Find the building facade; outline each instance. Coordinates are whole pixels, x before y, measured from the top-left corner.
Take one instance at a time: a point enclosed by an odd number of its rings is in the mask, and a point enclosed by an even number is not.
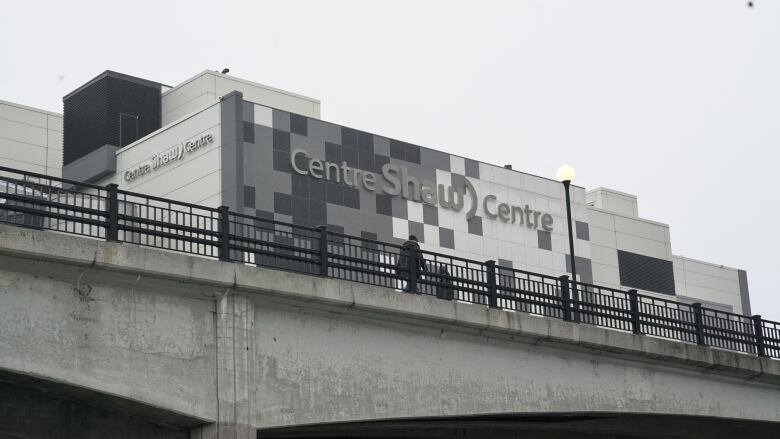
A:
[[[63,162],[63,115],[22,105],[0,100],[0,163],[5,166],[55,177],[61,177]]]
[[[320,101],[206,70],[175,88],[107,71],[66,97],[65,125],[77,130],[91,129],[83,120],[69,126],[68,99],[80,99],[79,93],[101,94],[92,89],[113,80],[116,88],[141,84],[160,96],[154,108],[114,110],[122,104],[109,105],[104,120],[89,120],[90,125],[126,120],[127,143],[111,140],[91,146],[63,144],[68,159],[61,173],[72,180],[117,184],[123,189],[212,207],[223,206],[244,214],[306,226],[325,225],[331,230],[381,241],[400,242],[415,234],[425,250],[481,261],[495,260],[498,266],[558,276],[569,272],[568,238],[564,192],[560,182],[320,120]],[[746,272],[673,255],[668,225],[639,217],[636,196],[600,187],[590,191],[572,185],[572,200],[578,280],[620,289],[633,288],[650,295],[685,302],[700,302],[712,308],[750,315]],[[132,123],[150,110],[160,123],[143,132]],[[113,102],[110,83],[104,98]],[[37,155],[31,163],[44,163]],[[8,155],[2,147],[0,157]]]

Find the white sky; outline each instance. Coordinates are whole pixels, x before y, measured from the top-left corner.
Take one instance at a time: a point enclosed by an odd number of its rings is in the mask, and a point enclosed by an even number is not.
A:
[[[0,16],[0,99],[61,112],[61,97],[107,68],[173,85],[204,69],[230,68],[233,75],[321,99],[323,119],[495,164],[513,163],[515,169],[552,178],[559,164],[570,163],[577,169],[577,184],[590,188],[603,186],[638,195],[641,217],[671,224],[673,253],[747,270],[754,313],[780,321],[777,270],[780,231],[774,176],[780,157],[780,1],[756,0],[754,9],[741,0],[551,1],[476,2],[432,1],[281,2],[111,2],[103,1],[12,2]]]

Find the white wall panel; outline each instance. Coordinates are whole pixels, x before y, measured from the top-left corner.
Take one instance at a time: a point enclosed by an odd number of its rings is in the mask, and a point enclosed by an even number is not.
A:
[[[591,208],[589,208],[588,211],[589,218],[589,222],[592,226],[601,228],[609,230],[615,230],[615,223],[614,219],[615,215],[605,212]]]
[[[614,288],[625,289],[625,287],[620,287],[620,277],[618,267],[598,263],[594,260],[592,264],[593,275],[594,279],[598,279],[598,284],[601,285],[610,286]]]
[[[218,170],[210,174],[206,175],[163,195],[163,197],[182,201],[186,202],[199,204],[204,200],[221,194],[220,187],[220,174]]]
[[[59,131],[49,130],[47,132],[47,147],[50,149],[62,151],[63,149],[63,133]]]
[[[651,223],[640,219],[628,218],[617,215],[614,217],[615,229],[616,231],[662,242],[666,242],[666,231],[669,226],[663,226],[656,223]]]
[[[220,97],[234,91],[242,92],[244,100],[316,118],[320,118],[320,104],[318,100],[293,93],[234,77],[220,74],[213,71],[204,71],[180,84],[163,94],[162,99],[163,126],[198,109],[218,101]]]
[[[297,94],[228,76],[222,75],[214,75],[216,83],[216,93],[219,95],[224,95],[234,90],[242,91],[244,100],[257,103],[310,117],[316,118],[320,118],[320,105],[319,101],[309,98]]]
[[[589,227],[589,235],[591,244],[596,244],[614,248],[612,249],[616,248],[616,237],[614,229],[606,229],[599,227],[595,227],[591,224]]]
[[[37,164],[20,161],[7,158],[0,157],[0,162],[4,166],[16,169],[27,172],[30,172],[42,174],[46,174],[46,167],[41,164]]]
[[[30,172],[35,172],[57,177],[61,176],[62,160],[62,117],[53,113],[0,100],[0,163],[5,166],[13,167]]]
[[[685,271],[685,282],[689,285],[695,285],[704,288],[732,293],[739,293],[739,285],[737,277],[731,280],[727,280],[720,277],[716,277],[690,271]]]
[[[737,270],[729,267],[719,266],[678,256],[673,257],[677,294],[704,301],[720,303],[732,306],[735,312],[742,312],[740,290]]]
[[[195,112],[217,101],[216,94],[210,93],[204,93],[182,103],[162,114],[162,126],[167,125],[179,119]]]
[[[408,221],[397,217],[392,217],[393,237],[406,240],[408,237]],[[457,243],[457,236],[456,241]]]
[[[47,114],[40,111],[36,111],[26,108],[14,105],[10,103],[4,103],[0,100],[0,118],[9,121],[29,125],[43,128],[47,128]]]
[[[684,268],[686,272],[691,272],[698,273],[713,277],[721,278],[727,280],[738,281],[738,277],[737,270],[729,267],[721,266],[685,258],[675,257],[675,262],[679,262]]]
[[[63,118],[61,115],[57,115],[47,114],[47,129],[53,131],[63,132]]]
[[[741,303],[739,294],[725,292],[711,289],[690,284],[686,284],[686,288],[687,296],[693,298],[699,298],[705,300],[741,308],[740,302]]]
[[[48,148],[46,155],[46,166],[52,168],[56,168],[57,172],[61,172],[62,165],[63,161],[63,150],[59,149]]]
[[[272,114],[272,109],[268,107],[260,105],[254,105],[254,123],[260,125],[269,127],[273,127]]]
[[[479,162],[478,166],[479,168],[480,180],[490,182],[496,182],[495,175],[495,171],[496,167],[494,166]]]
[[[626,251],[656,258],[669,260],[672,256],[667,253],[667,247],[665,243],[628,234],[616,232],[616,240],[618,249]]]
[[[456,174],[465,175],[465,162],[464,158],[457,156],[450,156],[450,171]]]
[[[613,267],[617,269],[619,265],[618,266],[617,250],[613,247],[609,247],[598,245],[591,243],[590,249],[591,253],[591,258],[594,263],[598,263],[606,265]]]
[[[7,139],[0,137],[0,157],[7,159],[34,164],[45,165],[46,161],[46,154],[47,148],[44,146],[25,143]]]
[[[439,238],[438,227],[424,224],[423,228],[425,240],[425,244],[428,246],[434,246],[439,247]]]
[[[6,119],[0,119],[0,137],[34,145],[45,146],[47,141],[47,132],[46,128],[26,124],[13,121]]]

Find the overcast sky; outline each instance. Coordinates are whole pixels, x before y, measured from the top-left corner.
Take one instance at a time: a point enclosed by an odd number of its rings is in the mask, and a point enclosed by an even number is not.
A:
[[[590,188],[603,186],[638,195],[640,217],[671,224],[673,253],[747,270],[754,313],[780,321],[779,282],[771,278],[779,273],[778,195],[774,187],[780,151],[780,1],[756,0],[753,9],[743,0],[488,1],[284,2],[84,2],[71,0],[46,3],[31,1],[8,4],[0,18],[0,99],[61,112],[63,96],[104,70],[109,69],[173,85],[205,69],[230,68],[233,75],[320,99],[325,120],[500,165],[507,163],[522,171],[553,178],[557,166],[567,162],[577,169],[577,184]]]

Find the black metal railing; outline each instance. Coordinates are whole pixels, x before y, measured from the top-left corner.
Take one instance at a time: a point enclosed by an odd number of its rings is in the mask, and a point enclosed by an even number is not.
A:
[[[691,304],[575,281],[565,276],[558,277],[497,266],[494,261],[476,261],[428,251],[407,251],[399,245],[333,232],[324,227],[311,228],[235,213],[226,207],[212,208],[121,190],[115,185],[99,186],[0,167],[0,222],[138,245],[307,274],[358,282],[513,311],[529,313],[633,333],[780,359],[780,323],[707,308],[697,303]]]

